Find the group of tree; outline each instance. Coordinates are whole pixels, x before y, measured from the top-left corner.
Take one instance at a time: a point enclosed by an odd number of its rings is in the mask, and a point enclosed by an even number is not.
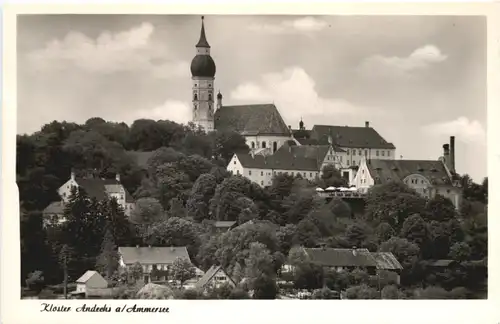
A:
[[[141,245],[168,246],[186,246],[194,265],[205,271],[214,264],[219,265],[255,298],[274,298],[278,292],[277,282],[283,263],[287,262],[298,265],[292,279],[295,288],[317,289],[315,296],[330,298],[332,291],[348,290],[348,296],[372,297],[374,289],[386,296],[400,296],[402,287],[425,290],[429,287],[440,287],[449,291],[458,287],[471,290],[482,289],[486,276],[479,271],[471,271],[470,261],[484,260],[487,256],[487,179],[481,184],[476,184],[466,175],[461,178],[464,195],[461,209],[457,211],[451,202],[442,196],[426,199],[401,183],[396,182],[375,186],[368,191],[364,213],[354,213],[349,204],[340,199],[324,200],[315,193],[316,186],[344,185],[345,181],[333,166],[327,166],[320,178],[313,181],[285,174],[275,176],[270,186],[263,188],[247,179],[227,172],[225,166],[234,153],[248,151],[243,137],[233,132],[214,132],[207,134],[191,125],[181,125],[168,121],[139,120],[129,126],[93,118],[82,124],[51,122],[35,134],[17,136],[17,172],[22,214],[21,226],[22,284],[36,285],[41,280],[59,284],[65,270],[73,280],[87,269],[95,268],[108,278],[114,276],[118,267],[117,247]],[[388,282],[387,288],[372,284],[369,277],[359,273],[332,273],[291,255],[289,250],[296,245],[308,247],[365,248],[371,251],[392,252],[403,266],[400,288]],[[71,170],[84,171],[96,170],[100,177],[113,177],[116,172],[121,174],[123,184],[134,197],[137,204],[131,216],[126,217],[122,208],[113,200],[99,201],[89,198],[83,190],[74,190],[64,212],[67,223],[43,225],[41,212],[50,202],[58,200],[57,190],[68,178]],[[432,260],[453,259],[461,266],[437,276],[431,269]],[[238,226],[233,230],[219,234],[212,232],[213,221],[236,221]],[[152,151],[145,167],[141,167],[126,153],[130,151]],[[222,298],[248,295],[223,289],[215,293]],[[198,295],[186,291],[186,298],[193,298]]]

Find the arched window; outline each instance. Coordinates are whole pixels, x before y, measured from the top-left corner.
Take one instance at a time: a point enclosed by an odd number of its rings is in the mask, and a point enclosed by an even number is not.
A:
[[[273,153],[277,151],[277,142],[275,142],[277,141],[273,142]]]
[[[193,95],[194,100],[198,100],[198,97],[196,93],[194,93],[194,97]]]
[[[252,141],[251,144],[251,148],[254,149],[255,147],[255,142]]]
[[[262,144],[262,148],[266,148],[266,142],[263,141]]]
[[[212,95],[210,92],[208,96],[209,97],[209,101],[213,100],[212,99]]]

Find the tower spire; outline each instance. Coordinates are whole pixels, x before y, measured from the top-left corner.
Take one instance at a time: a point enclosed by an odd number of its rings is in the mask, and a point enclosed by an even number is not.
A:
[[[210,46],[206,38],[205,30],[204,25],[204,16],[201,16],[202,24],[201,29],[199,42],[197,43],[196,47],[203,47],[210,48]]]

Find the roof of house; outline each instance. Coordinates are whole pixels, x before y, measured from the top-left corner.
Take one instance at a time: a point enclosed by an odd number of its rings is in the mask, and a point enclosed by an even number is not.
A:
[[[84,189],[87,195],[91,198],[95,198],[98,200],[102,200],[106,198],[108,193],[113,192],[117,192],[117,187],[123,187],[125,194],[125,200],[128,204],[134,202],[133,197],[121,183],[115,179],[88,178],[76,178],[75,180],[78,185]]]
[[[403,268],[399,262],[391,252],[374,252],[372,253],[371,253],[375,260],[377,265],[377,269],[388,270],[398,270],[403,269]]]
[[[385,160],[373,159],[366,162],[371,175],[375,182],[375,184],[381,184],[393,181],[403,181],[408,176],[412,174],[418,174],[423,176],[430,181],[431,185],[451,185],[452,181],[442,161],[438,160],[433,161],[425,160]]]
[[[211,267],[196,284],[195,287],[198,288],[204,288],[212,279],[217,273],[217,272],[221,271],[225,273],[228,278],[232,281],[232,280],[228,274],[223,270],[221,266],[213,265]]]
[[[243,154],[238,152],[237,157],[244,168],[268,169],[297,170],[306,171],[319,171],[327,153],[330,147],[329,145],[304,146],[290,145],[282,145],[274,154],[269,156],[259,155],[253,155],[249,153]],[[336,152],[343,152],[344,150],[338,147],[334,146],[333,147]]]
[[[273,135],[290,136],[290,131],[277,108],[274,104],[255,104],[253,105],[223,106],[215,111],[215,129],[220,130],[230,130],[235,131],[243,135]]]
[[[144,169],[148,168],[147,167],[147,163],[149,159],[154,153],[154,151],[144,151],[146,152],[138,151],[127,151],[126,154],[130,156],[135,162],[138,166]]]
[[[347,249],[325,248],[302,248],[309,260],[313,263],[323,266],[353,267],[377,267],[377,263],[371,253],[366,249]]]
[[[213,225],[214,227],[219,228],[229,228],[233,226],[238,222],[234,221],[215,221]]]
[[[455,260],[447,259],[438,259],[440,260],[436,260],[429,262],[430,267],[431,266],[438,267],[447,267],[456,262]]]
[[[96,275],[102,277],[100,278],[104,279],[97,271],[89,270],[85,272],[80,278],[76,280],[76,283],[85,283],[92,277]]]
[[[182,247],[119,247],[118,250],[125,264],[133,264],[137,262],[144,264],[170,264],[174,262],[176,258],[184,258],[191,261],[186,246]]]
[[[327,144],[329,136],[331,136],[334,143],[342,147],[356,148],[395,149],[395,146],[391,143],[387,142],[377,131],[371,127],[358,127],[342,126],[320,125],[314,125],[311,131],[311,138],[318,140],[322,144]]]
[[[53,215],[60,215],[64,214],[64,206],[62,201],[55,201],[57,202],[53,202],[50,204],[43,210],[43,214],[48,215],[52,214]]]

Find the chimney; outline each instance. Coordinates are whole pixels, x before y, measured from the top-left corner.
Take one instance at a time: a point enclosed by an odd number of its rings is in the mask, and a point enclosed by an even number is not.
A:
[[[365,126],[366,128],[371,127],[369,125],[369,121],[365,121]]]
[[[116,181],[120,182],[120,175],[118,172],[115,176]]]
[[[70,176],[70,179],[74,181],[75,179],[75,173],[72,169]]]
[[[151,245],[148,245],[148,248],[151,248]]]
[[[450,160],[449,156],[450,152],[449,148],[449,144],[443,144],[443,159],[445,164],[448,168],[449,170],[450,166]]]
[[[216,108],[219,109],[222,107],[222,101],[223,97],[219,89],[219,91],[217,95],[217,101]]]
[[[452,173],[455,173],[455,136],[450,136],[450,168],[449,168]]]
[[[331,145],[333,143],[333,139],[331,135],[329,135],[328,138],[328,143]]]

